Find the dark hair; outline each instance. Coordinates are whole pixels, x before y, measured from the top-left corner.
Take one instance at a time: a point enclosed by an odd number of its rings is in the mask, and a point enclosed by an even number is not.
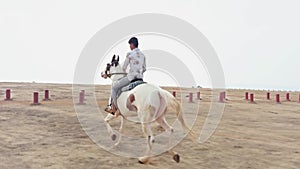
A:
[[[138,47],[138,39],[136,37],[132,37],[128,42],[130,44],[132,44],[136,47]]]

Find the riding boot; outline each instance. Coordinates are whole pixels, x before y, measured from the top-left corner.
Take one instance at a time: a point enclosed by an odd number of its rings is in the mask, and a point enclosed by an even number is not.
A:
[[[112,114],[113,115],[115,115],[115,112],[118,110],[114,104],[113,103],[111,107],[113,108],[107,108],[109,107],[105,108],[105,111]]]

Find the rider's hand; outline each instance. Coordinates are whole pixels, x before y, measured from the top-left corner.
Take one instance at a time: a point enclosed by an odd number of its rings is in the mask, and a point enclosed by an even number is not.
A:
[[[102,78],[107,79],[107,75],[106,74],[102,72],[101,75]]]

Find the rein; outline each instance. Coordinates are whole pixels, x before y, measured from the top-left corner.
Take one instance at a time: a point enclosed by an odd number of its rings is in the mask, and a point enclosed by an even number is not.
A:
[[[105,74],[109,77],[111,77],[113,75],[127,75],[127,73],[120,73],[122,72],[116,73],[108,73],[108,71],[105,71]]]
[[[127,73],[113,73],[109,74],[110,76],[115,75],[127,75]]]

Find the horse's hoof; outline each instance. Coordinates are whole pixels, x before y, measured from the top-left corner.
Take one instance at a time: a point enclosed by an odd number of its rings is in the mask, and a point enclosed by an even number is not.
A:
[[[115,141],[117,137],[116,134],[113,134],[111,137],[112,140]]]
[[[151,143],[155,143],[155,138],[152,136],[148,136],[148,138]]]
[[[138,160],[140,164],[144,164],[148,163],[150,158],[148,157],[140,157],[139,160]]]
[[[179,154],[175,154],[173,157],[173,160],[177,162],[178,164],[180,162],[180,158]]]

